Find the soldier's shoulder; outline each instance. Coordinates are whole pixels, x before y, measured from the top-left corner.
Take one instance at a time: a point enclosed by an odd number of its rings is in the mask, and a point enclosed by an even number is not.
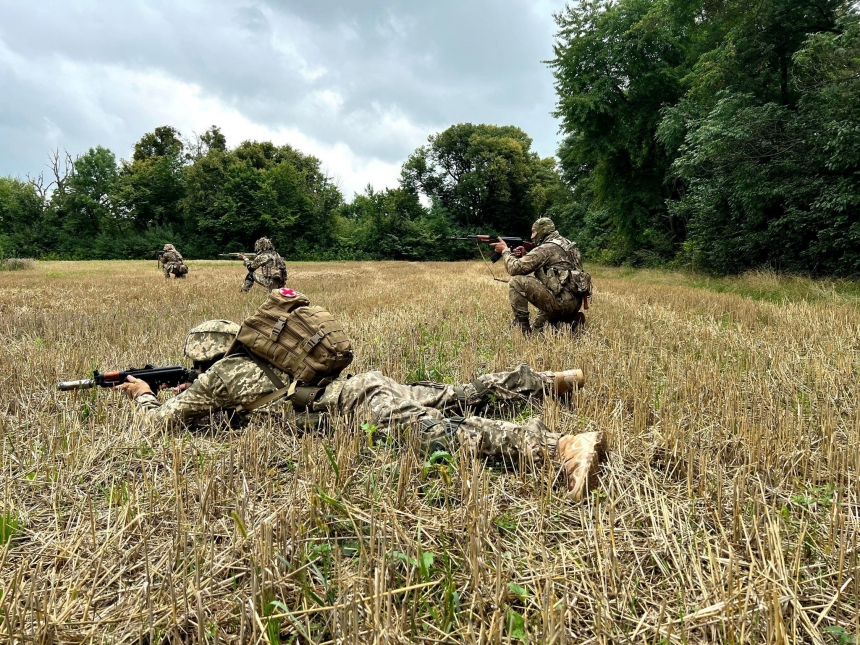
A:
[[[239,354],[223,358],[215,363],[209,370],[223,377],[232,376],[236,374],[252,371],[259,369],[251,358],[245,355]]]

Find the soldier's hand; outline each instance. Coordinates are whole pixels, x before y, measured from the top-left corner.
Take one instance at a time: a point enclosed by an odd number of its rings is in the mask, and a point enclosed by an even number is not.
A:
[[[191,384],[189,383],[182,383],[177,386],[173,388],[172,389],[173,393],[175,394],[179,394],[187,389]]]
[[[524,246],[520,246],[515,248],[512,252],[515,256],[519,258],[523,257],[526,253]]]
[[[134,400],[141,395],[147,393],[152,394],[152,391],[148,383],[132,376],[127,376],[127,382],[114,387],[114,389],[119,391],[126,395],[130,399]]]
[[[502,254],[508,247],[504,240],[499,240],[498,242],[492,245],[493,249],[495,253]]]

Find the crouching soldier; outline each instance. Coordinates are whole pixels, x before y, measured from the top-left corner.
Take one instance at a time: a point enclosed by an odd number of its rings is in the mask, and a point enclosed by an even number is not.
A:
[[[526,254],[522,248],[511,250],[503,240],[494,245],[495,252],[501,254],[507,271],[512,277],[509,281],[509,299],[513,312],[515,324],[527,335],[534,331],[542,331],[547,322],[555,326],[566,324],[573,326],[582,325],[586,319],[580,310],[591,291],[590,275],[583,271],[580,254],[575,243],[563,237],[558,233],[552,220],[544,217],[537,220],[532,226],[532,240],[536,246]],[[538,309],[534,321],[530,323],[529,304]]]
[[[540,399],[546,395],[563,396],[584,385],[582,370],[538,372],[524,364],[511,371],[482,375],[471,383],[455,386],[431,383],[401,384],[377,371],[336,380],[301,403],[297,388],[293,406],[316,415],[338,414],[358,423],[368,420],[383,432],[395,432],[404,427],[418,433],[427,451],[442,447],[453,450],[459,445],[474,454],[498,457],[517,463],[554,465],[553,472],[561,472],[575,498],[580,499],[594,480],[604,448],[603,432],[589,432],[576,435],[562,435],[549,429],[538,416],[520,424],[488,418],[476,414],[489,400],[504,401]],[[145,382],[129,377],[129,382],[117,387],[139,406],[140,411],[150,422],[174,427],[205,417],[218,410],[255,409],[262,400],[266,402],[292,379],[289,374],[244,352],[224,357],[240,326],[228,321],[209,321],[189,331],[184,351],[200,375],[192,384],[177,389],[180,393],[162,403]]]
[[[176,278],[185,278],[188,272],[188,268],[182,256],[175,248],[173,244],[165,244],[163,248],[163,252],[159,258],[165,278],[169,279],[172,275]]]
[[[256,282],[268,290],[284,287],[287,280],[287,270],[283,258],[276,252],[272,243],[268,238],[262,237],[255,242],[255,257],[243,257],[243,262],[248,272],[241,288],[245,292],[249,291]]]

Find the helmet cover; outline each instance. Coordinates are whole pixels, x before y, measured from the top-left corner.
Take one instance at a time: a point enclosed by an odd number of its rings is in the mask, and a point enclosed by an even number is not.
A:
[[[255,252],[259,253],[263,251],[271,250],[275,249],[272,243],[267,237],[262,237],[257,240],[255,244]]]
[[[224,355],[240,329],[240,325],[234,322],[223,320],[211,320],[202,323],[190,330],[186,338],[184,353],[186,357],[195,362],[204,362],[220,359]]]
[[[534,244],[539,244],[550,234],[556,231],[556,227],[551,219],[547,217],[541,217],[533,223],[532,228],[535,233],[533,238]]]

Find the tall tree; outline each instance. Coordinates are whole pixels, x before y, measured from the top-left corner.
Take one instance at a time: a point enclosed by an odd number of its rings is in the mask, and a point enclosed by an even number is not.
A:
[[[185,193],[183,170],[186,160],[183,154],[184,148],[180,132],[169,126],[162,126],[146,134],[135,144],[132,161],[122,161],[116,197],[117,204],[125,217],[135,222],[137,229],[142,230],[148,227],[166,227],[182,225],[180,203]]]
[[[518,127],[464,123],[456,125],[429,137],[427,145],[419,148],[409,157],[402,169],[401,182],[405,189],[422,193],[438,202],[449,212],[455,223],[465,229],[481,228],[510,233],[526,231],[534,220],[547,212],[551,205],[552,187],[558,180],[552,159],[542,160],[531,148],[532,140]]]
[[[570,5],[556,17],[559,28],[551,65],[555,78],[558,100],[556,112],[566,136],[558,152],[564,176],[583,205],[580,214],[594,214],[581,224],[604,229],[603,233],[592,231],[589,238],[602,238],[610,259],[626,260],[642,250],[669,256],[685,234],[684,227],[666,210],[665,201],[672,196],[672,186],[664,182],[672,158],[655,138],[663,107],[673,105],[683,94],[683,79],[713,36],[712,16],[707,4],[689,0],[618,0],[588,0]]]

